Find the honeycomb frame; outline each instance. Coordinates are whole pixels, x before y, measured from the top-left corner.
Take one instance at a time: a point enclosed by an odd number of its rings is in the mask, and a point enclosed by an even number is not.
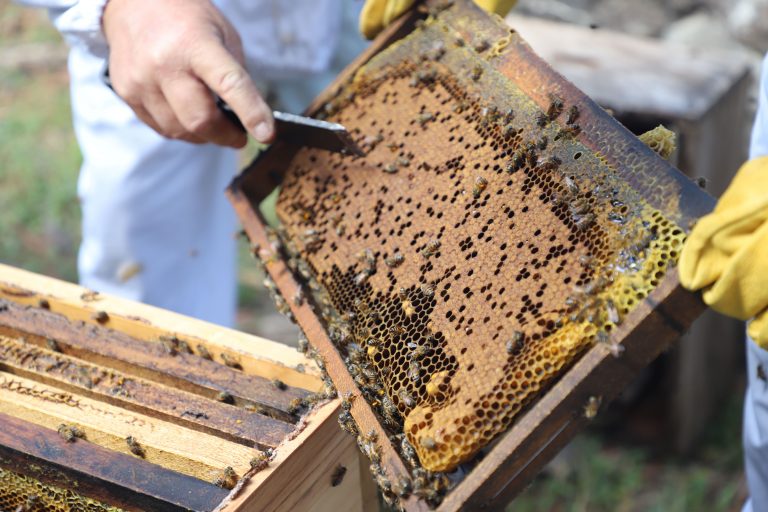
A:
[[[495,454],[514,431],[518,432],[489,473],[450,492],[447,503],[462,499],[497,500],[516,491],[546,455],[532,453],[514,483],[497,486],[508,466],[509,454],[528,450],[521,441],[545,437],[548,423],[523,426],[537,411],[548,408],[549,427],[561,421],[562,428],[543,445],[548,453],[566,440],[580,421],[617,393],[631,375],[661,351],[702,307],[678,288],[673,264],[689,223],[712,207],[712,200],[644,146],[581,93],[542,63],[516,34],[467,3],[433,4],[430,16],[407,38],[390,46],[385,34],[373,52],[389,47],[366,63],[359,62],[313,104],[308,113],[346,124],[368,153],[363,167],[341,157],[276,145],[245,170],[228,191],[258,254],[284,297],[294,296],[303,285],[315,305],[296,303],[289,308],[322,358],[339,391],[348,393],[361,449],[374,460],[374,473],[383,476],[385,493],[402,496],[401,504],[409,509],[440,502],[423,493],[411,500],[400,481],[420,478],[401,449],[398,456],[383,401],[366,391],[366,377],[347,361],[369,356],[380,381],[383,369],[415,359],[403,351],[381,356],[381,342],[364,343],[365,337],[380,338],[385,334],[355,320],[368,313],[371,294],[327,291],[330,282],[379,290],[378,304],[386,294],[385,318],[399,318],[396,324],[430,331],[433,342],[412,341],[411,351],[430,351],[432,371],[416,370],[420,387],[383,385],[385,395],[405,420],[405,434],[430,474],[451,469],[468,460],[481,448],[455,438],[481,431],[486,423],[497,423],[483,445],[516,423],[490,451]],[[475,238],[440,240],[441,231],[434,227],[435,203],[458,201],[474,212],[494,201],[490,194],[501,193],[498,176],[516,175],[524,177],[513,186],[538,191],[539,199],[578,239],[584,215],[594,215],[585,230],[614,225],[601,239],[613,260],[601,259],[601,248],[569,258],[571,265],[582,264],[582,274],[551,294],[565,298],[575,290],[590,298],[558,310],[538,326],[549,332],[570,329],[581,334],[559,347],[566,354],[556,375],[539,381],[548,392],[524,394],[516,403],[512,380],[491,390],[505,395],[522,416],[496,414],[482,421],[463,419],[454,433],[445,434],[446,421],[432,419],[436,410],[417,410],[425,402],[471,386],[467,381],[455,385],[450,361],[440,329],[418,312],[422,303],[435,308],[435,297],[454,293],[443,286],[446,275],[430,275],[435,260],[452,245],[471,256]],[[426,139],[409,146],[392,137],[450,122],[467,110],[475,113],[445,130],[458,141],[471,136],[469,129],[485,124],[485,139],[463,149],[468,154],[490,146],[484,162],[468,171],[460,162],[463,154],[442,157],[430,152]],[[426,227],[411,234],[409,252],[387,246],[387,237],[399,242],[413,223],[405,219],[394,232],[385,221],[370,246],[355,243],[345,230],[361,235],[361,225],[344,219],[373,205],[376,222],[398,208]],[[254,205],[266,191],[264,178],[277,180],[289,168],[278,203],[278,217],[288,222],[282,233],[268,230]],[[507,329],[491,348],[512,364],[548,335]],[[408,198],[415,172],[430,172],[436,166],[457,183],[449,194]],[[643,253],[637,272],[614,273],[600,285],[601,274],[590,267],[616,264],[615,257],[628,245]],[[479,240],[502,237],[489,228],[495,220],[511,221],[516,212],[498,207],[478,226]],[[358,194],[369,183],[372,190],[392,189],[404,205],[381,204],[373,192],[355,203],[343,193]],[[472,295],[483,295],[491,305],[494,282],[483,282],[454,291],[472,308]],[[616,209],[609,211],[600,205],[612,198],[581,194],[581,190],[602,188],[625,188]],[[395,125],[398,132],[363,133],[357,120],[374,111],[384,125]],[[465,304],[443,313],[471,337],[472,316],[463,324]],[[419,260],[419,278],[409,281],[397,273],[403,258]],[[412,107],[407,118],[386,118],[399,99]],[[667,324],[659,326],[657,316],[670,302],[677,305]],[[536,312],[543,305],[526,294],[524,310]],[[333,273],[318,271],[318,260],[333,260]],[[635,347],[633,340],[654,332],[654,342]],[[454,102],[452,113],[437,113],[435,104]],[[336,190],[333,172],[316,162],[328,163],[344,186]],[[419,198],[426,204],[417,216],[407,205],[412,201],[421,209]],[[517,282],[533,276],[530,269],[518,272]],[[436,425],[426,437],[417,433],[431,422]],[[496,494],[481,499],[482,491],[496,486]],[[609,183],[590,181],[596,176],[610,176]],[[345,108],[351,103],[358,107],[345,117]],[[534,225],[527,239],[541,235]],[[446,184],[433,174],[435,188]],[[658,225],[648,238],[648,223]],[[524,214],[530,206],[518,200]],[[505,262],[503,242],[499,264]],[[485,395],[476,402],[493,402]],[[356,180],[355,172],[369,174]],[[456,452],[455,445],[471,448]]]

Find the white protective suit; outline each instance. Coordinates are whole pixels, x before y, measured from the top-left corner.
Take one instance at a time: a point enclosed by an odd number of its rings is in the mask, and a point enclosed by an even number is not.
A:
[[[743,442],[745,461],[745,471],[750,494],[750,498],[743,508],[742,512],[768,512],[768,379],[768,351],[760,347],[747,336],[747,387],[745,398],[743,424]],[[749,159],[768,155],[768,55],[766,55],[762,66],[757,113],[752,132]]]
[[[223,192],[237,169],[237,151],[209,144],[199,145],[165,139],[143,124],[126,104],[101,82],[108,49],[101,28],[101,16],[106,0],[18,0],[27,5],[48,8],[53,22],[71,46],[69,65],[74,128],[84,158],[77,188],[82,210],[82,240],[78,260],[79,280],[86,287],[155,305],[223,325],[233,325],[236,311],[236,218]],[[348,0],[212,0],[241,34],[249,72],[262,87],[271,88],[287,111],[299,112],[366,44],[357,33],[357,19],[362,3]]]

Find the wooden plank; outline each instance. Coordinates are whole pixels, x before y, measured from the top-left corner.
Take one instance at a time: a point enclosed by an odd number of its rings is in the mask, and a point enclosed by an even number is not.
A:
[[[96,366],[60,353],[38,347],[13,338],[0,335],[0,370],[51,385],[108,403],[214,435],[248,446],[264,448],[274,447],[294,429],[293,425],[240,408],[203,398],[193,394],[150,382],[130,375]]]
[[[361,456],[353,437],[344,433],[339,429],[335,419],[339,412],[340,401],[336,399],[306,418],[306,426],[301,433],[278,448],[276,457],[269,467],[255,474],[248,482],[239,495],[222,506],[219,512],[291,512],[295,511],[318,512],[362,512],[378,508],[376,493],[367,470],[368,462],[361,462]],[[338,467],[344,467],[344,474],[340,481],[334,482],[333,476]]]
[[[21,473],[45,483],[65,488],[76,488],[78,493],[132,511],[212,510],[227,496],[228,491],[194,478],[170,471],[140,459],[105,449],[84,441],[68,443],[53,430],[43,428],[4,414],[0,414],[0,465],[12,471]]]
[[[699,296],[686,291],[680,287],[677,275],[673,273],[667,276],[661,284],[632,312],[612,335],[613,339],[620,340],[625,349],[624,354],[617,358],[611,355],[607,345],[597,345],[581,358],[567,374],[503,435],[491,451],[445,499],[438,510],[442,511],[465,510],[494,510],[505,505],[515,497],[550,459],[560,451],[574,435],[589,422],[584,411],[591,397],[597,397],[603,406],[615,398],[637,373],[659,355],[664,349],[681,336],[685,329],[705,308]]]
[[[544,60],[599,104],[619,112],[629,112],[694,120],[699,119],[723,96],[736,80],[747,72],[747,63],[742,55],[732,51],[709,49],[703,53],[699,48],[680,45],[618,33],[603,29],[593,30],[571,24],[554,22],[510,13],[506,19],[507,23],[522,35],[535,52]]]
[[[0,334],[12,336],[17,332],[23,334],[27,341],[45,348],[48,339],[54,339],[61,352],[100,365],[202,396],[213,399],[221,392],[226,392],[233,396],[237,406],[259,404],[269,409],[270,415],[289,422],[293,421],[289,406],[292,400],[305,397],[310,393],[303,389],[290,386],[283,390],[278,390],[271,381],[259,376],[252,376],[219,363],[178,350],[172,355],[162,343],[150,343],[138,340],[112,329],[86,324],[74,324],[64,316],[44,310],[7,302],[5,310],[0,312]]]
[[[271,247],[266,230],[266,223],[258,210],[252,208],[251,204],[242,191],[233,184],[227,191],[228,196],[234,207],[251,241],[261,247],[261,257],[265,263],[266,270],[284,295],[292,296],[300,286],[292,273],[285,263]],[[289,305],[299,324],[324,362],[327,373],[333,381],[339,395],[357,397],[362,396],[361,392],[348,371],[345,363],[329,337],[323,325],[308,303],[296,304],[291,301]],[[390,482],[396,482],[403,478],[409,478],[409,473],[395,448],[388,439],[388,435],[367,401],[353,399],[350,411],[360,432],[367,435],[372,431],[378,440],[375,444],[381,449],[381,467]],[[410,511],[429,510],[425,502],[412,495],[400,501]]]
[[[144,459],[171,470],[204,480],[209,481],[226,466],[232,466],[239,475],[250,469],[249,461],[257,453],[254,449],[213,436],[94,400],[17,376],[0,372],[0,412],[54,430],[61,424],[76,425],[85,433],[85,439],[102,447],[127,454],[131,453],[125,440],[129,435],[138,440],[145,451]]]
[[[9,266],[0,264],[0,298],[37,307],[42,299],[46,302],[50,310],[61,314],[74,321],[81,321],[93,325],[99,325],[93,316],[97,311],[105,311],[110,314],[107,326],[140,340],[155,341],[162,335],[175,335],[187,342],[190,346],[204,345],[217,361],[224,362],[221,357],[222,353],[239,360],[246,373],[270,379],[279,379],[289,385],[315,391],[322,387],[319,371],[314,363],[292,348],[283,344],[140,303],[103,294],[95,294],[77,285],[39,275]],[[305,372],[295,371],[300,365]]]

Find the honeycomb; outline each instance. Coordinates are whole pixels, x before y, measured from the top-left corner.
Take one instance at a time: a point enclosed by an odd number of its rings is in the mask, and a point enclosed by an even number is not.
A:
[[[0,468],[0,510],[11,512],[17,511],[26,512],[60,511],[65,512],[121,512],[122,509],[107,505],[81,495],[73,491],[44,484],[37,480]]]
[[[618,358],[623,348],[609,334],[658,284],[677,259],[685,234],[673,221],[651,205],[605,161],[579,141],[579,107],[552,94],[542,109],[493,67],[493,59],[505,50],[511,35],[494,44],[481,40],[468,44],[435,15],[413,33],[375,56],[324,106],[321,116],[346,126],[367,155],[358,159],[304,147],[291,160],[277,201],[278,231],[290,265],[302,278],[358,386],[392,433],[404,432],[424,469],[445,472],[468,460],[511,425],[520,412],[595,343],[603,344]]]

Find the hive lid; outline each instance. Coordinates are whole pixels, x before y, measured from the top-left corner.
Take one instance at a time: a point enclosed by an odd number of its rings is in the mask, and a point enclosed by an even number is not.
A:
[[[641,369],[681,334],[703,308],[698,299],[679,288],[674,265],[689,224],[713,206],[710,198],[539,59],[514,31],[468,2],[429,2],[426,21],[415,11],[387,31],[314,102],[308,114],[345,124],[367,156],[354,158],[276,145],[255,160],[227,190],[258,256],[275,285],[279,306],[295,318],[347,404],[339,422],[354,432],[386,497],[411,510],[496,506],[513,497],[572,436]],[[257,203],[281,182],[277,208],[281,228],[272,231],[260,216]]]

